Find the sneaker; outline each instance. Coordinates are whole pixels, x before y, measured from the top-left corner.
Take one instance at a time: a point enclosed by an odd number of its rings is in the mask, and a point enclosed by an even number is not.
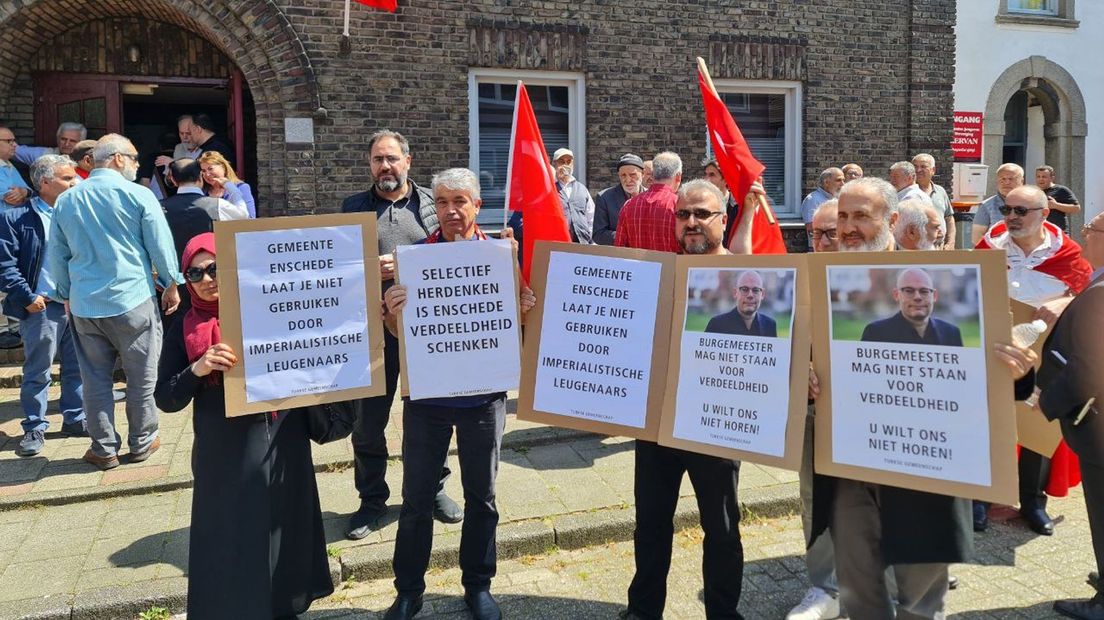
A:
[[[15,452],[18,456],[25,457],[34,456],[38,454],[44,449],[45,437],[44,431],[40,430],[26,432],[18,447]]]
[[[838,598],[817,587],[810,587],[801,602],[788,613],[785,620],[828,620],[840,617],[840,606]]]
[[[67,437],[88,437],[87,424],[87,420],[83,420],[73,423],[63,423],[61,429],[61,433]]]

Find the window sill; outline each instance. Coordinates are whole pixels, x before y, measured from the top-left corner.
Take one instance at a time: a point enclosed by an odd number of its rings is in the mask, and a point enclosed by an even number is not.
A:
[[[1078,28],[1080,23],[1079,20],[1053,16],[1018,14],[1002,14],[995,17],[996,23],[1001,24],[1028,25],[1046,26],[1051,27],[1074,29]]]

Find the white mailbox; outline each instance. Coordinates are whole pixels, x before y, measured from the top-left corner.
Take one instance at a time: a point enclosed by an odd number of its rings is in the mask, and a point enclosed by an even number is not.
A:
[[[953,168],[954,183],[953,187],[954,201],[967,201],[974,198],[979,200],[985,196],[988,176],[988,166],[983,164],[967,163],[954,163]]]

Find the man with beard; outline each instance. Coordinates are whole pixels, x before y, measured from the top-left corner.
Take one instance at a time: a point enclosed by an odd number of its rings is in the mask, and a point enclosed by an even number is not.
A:
[[[595,210],[595,204],[587,188],[573,176],[574,155],[568,148],[561,148],[555,151],[552,160],[555,172],[557,190],[560,196],[572,241],[577,243],[592,244],[592,233]]]
[[[899,202],[898,217],[893,230],[894,237],[898,248],[905,250],[933,250],[942,248],[945,234],[944,219],[934,206],[917,199],[910,199]]]
[[[155,286],[164,289],[161,304],[165,314],[173,314],[180,302],[177,286],[183,282],[173,238],[162,209],[150,190],[135,183],[139,156],[133,144],[122,135],[109,134],[99,139],[92,153],[96,166],[89,178],[59,196],[54,206],[46,266],[55,283],[56,299],[69,305],[83,387],[83,402],[92,445],[82,458],[104,471],[119,466],[120,439],[114,423],[113,371],[118,357],[127,378],[126,413],[128,424],[129,463],[146,461],[160,446],[158,415],[153,396],[162,341],[162,325],[156,305]]]
[[[835,549],[841,602],[851,617],[865,619],[918,618],[943,619],[950,563],[965,561],[972,553],[973,534],[971,529],[969,500],[847,479],[830,479],[835,484],[830,493],[830,531]],[[864,178],[846,183],[838,200],[838,225],[842,251],[883,251],[891,244],[891,227],[896,222],[897,193],[893,186],[880,178]],[[896,601],[891,595],[885,575],[886,568],[891,568],[897,584]],[[814,537],[828,526],[821,512],[814,512]],[[921,296],[924,286],[908,286]]]
[[[642,186],[645,191],[653,184],[654,180],[653,174],[654,168],[654,160],[644,160]]]
[[[367,212],[376,214],[381,277],[384,293],[394,284],[395,268],[393,252],[398,245],[411,245],[422,241],[438,229],[438,217],[432,193],[407,178],[411,162],[409,142],[401,133],[382,129],[368,139],[369,165],[374,184],[369,190],[349,196],[342,202],[342,213]],[[363,399],[357,402],[358,414],[352,437],[354,460],[354,482],[362,504],[351,517],[346,536],[358,541],[380,527],[380,519],[385,513],[390,490],[385,480],[388,456],[385,432],[396,390],[399,371],[398,340],[385,329],[385,366],[386,394]],[[441,522],[454,523],[462,520],[464,514],[457,504],[443,492],[443,484],[450,472],[447,466],[442,469],[441,480],[434,506],[434,517]]]
[[[932,316],[938,297],[938,292],[929,273],[921,268],[904,269],[898,276],[892,295],[900,311],[891,317],[872,322],[865,327],[861,339],[865,342],[887,342],[962,347],[962,338],[959,328],[947,322]]]
[[[737,306],[731,311],[712,317],[706,327],[705,332],[770,337],[777,337],[777,329],[775,320],[759,312],[765,293],[763,280],[760,274],[752,269],[740,273],[732,293]]]
[[[593,223],[593,239],[595,243],[603,245],[613,245],[620,211],[626,201],[642,191],[642,179],[644,163],[640,157],[631,153],[627,153],[618,160],[616,167],[619,183],[599,192],[596,202]]]
[[[742,618],[737,609],[742,590],[743,550],[739,529],[740,513],[737,497],[739,461],[685,451],[638,440],[635,451],[635,476],[636,528],[634,532],[635,573],[628,591],[628,607],[618,617],[628,620],[662,618],[665,605],[674,531],[673,519],[684,474],[689,474],[698,504],[700,524],[705,534],[703,553],[704,602],[707,618]],[[721,241],[726,223],[721,190],[707,180],[694,180],[680,186],[674,208],[674,235],[680,251],[684,254],[717,256],[729,254]],[[671,158],[681,163],[673,153],[657,154],[657,176],[672,176]],[[762,188],[756,184],[745,201],[745,210],[753,211]]]
[[[1036,186],[1020,186],[1009,190],[998,209],[1004,220],[988,230],[975,248],[1004,250],[1007,256],[1009,291],[1012,298],[1037,308],[1035,316],[1052,325],[1077,293],[1081,292],[1090,282],[1092,268],[1081,254],[1081,248],[1056,225],[1048,221],[1048,197]],[[1053,535],[1054,523],[1046,512],[1047,494],[1062,497],[1081,480],[1077,462],[1063,440],[1050,458],[1022,448],[1019,455],[1020,513],[1037,534]],[[975,502],[975,530],[984,530],[987,525],[987,504]]]

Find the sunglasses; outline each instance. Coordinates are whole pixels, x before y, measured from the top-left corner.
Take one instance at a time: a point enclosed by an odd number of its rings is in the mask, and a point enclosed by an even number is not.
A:
[[[712,211],[700,208],[691,210],[685,209],[680,209],[675,211],[675,216],[678,220],[687,221],[692,214],[698,221],[707,221],[720,214],[724,211]]]
[[[217,279],[217,274],[216,263],[211,262],[206,268],[190,267],[184,271],[184,278],[191,283],[197,283],[203,280],[205,274],[213,280]]]
[[[1029,212],[1042,210],[1042,207],[1035,207],[1031,208],[1019,206],[1010,207],[1006,206],[1002,206],[997,209],[1002,216],[1006,216],[1014,212],[1017,216],[1022,217],[1026,216]]]

